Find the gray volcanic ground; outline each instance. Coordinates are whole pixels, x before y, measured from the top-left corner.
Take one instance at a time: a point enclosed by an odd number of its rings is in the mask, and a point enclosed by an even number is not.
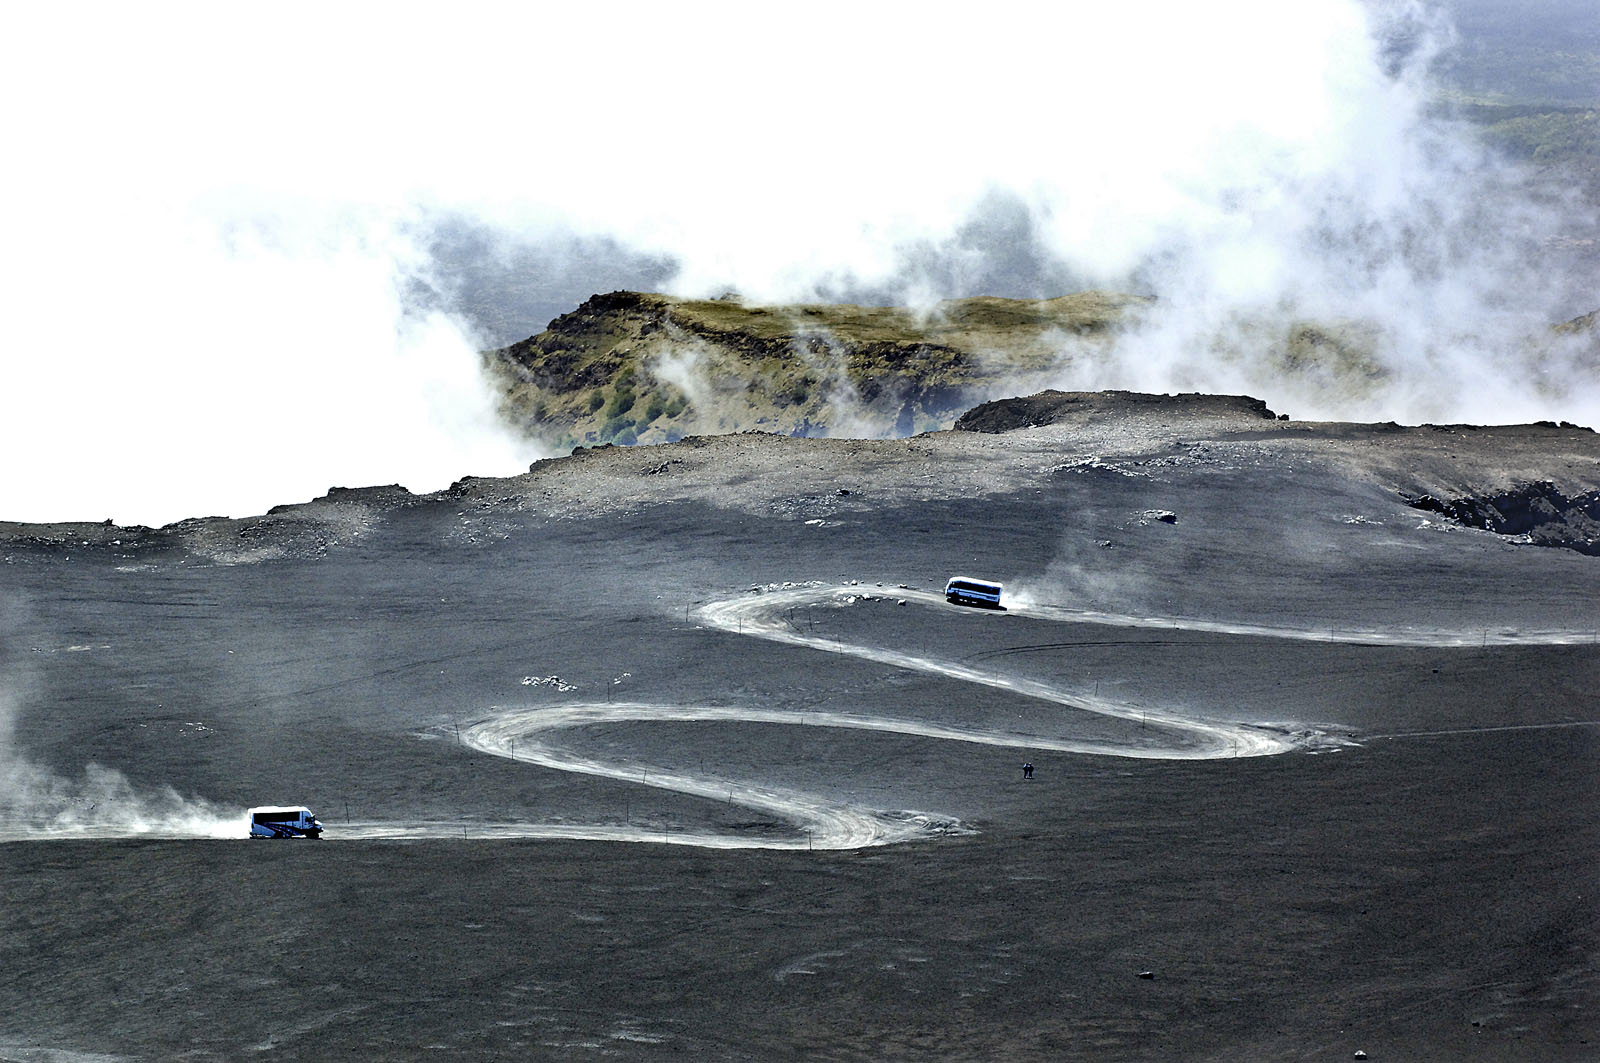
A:
[[[437,496],[346,490],[257,519],[193,521],[162,529],[0,525],[0,812],[0,1060],[449,1058],[984,1059],[1297,1058],[1589,1059],[1600,1042],[1600,768],[1600,557],[1464,526],[1408,498],[1451,503],[1537,482],[1569,500],[1600,488],[1600,441],[1583,429],[1357,426],[1272,420],[1246,401],[1105,396],[973,423],[988,428],[877,442],[733,436],[577,453],[508,480],[468,480]],[[246,843],[244,807],[308,803],[329,826],[322,842]],[[1006,612],[948,607],[936,591],[956,572],[1007,582]]]

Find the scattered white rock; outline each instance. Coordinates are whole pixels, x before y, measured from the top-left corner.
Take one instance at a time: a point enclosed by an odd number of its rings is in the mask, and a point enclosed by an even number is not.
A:
[[[521,684],[525,686],[537,686],[548,687],[562,693],[571,692],[578,688],[574,685],[566,682],[556,675],[542,677],[532,676],[522,677]]]

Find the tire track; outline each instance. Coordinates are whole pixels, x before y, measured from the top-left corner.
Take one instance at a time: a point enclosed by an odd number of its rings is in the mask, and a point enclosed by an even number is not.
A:
[[[1114,613],[1037,603],[1008,604],[1008,611],[1043,619],[1114,627],[1185,631],[1251,637],[1373,646],[1459,648],[1473,647],[1600,644],[1600,630],[1493,628],[1484,627],[1466,630],[1405,626],[1397,628],[1357,627],[1337,625],[1273,625]],[[942,600],[942,596],[920,591],[907,591],[903,594]]]
[[[1156,728],[1167,736],[1167,742],[1155,745],[1126,743],[1073,741],[1050,747],[1033,746],[1034,739],[1006,744],[1081,753],[1152,759],[1213,759],[1223,757],[1273,755],[1304,746],[1305,742],[1278,729],[1191,716],[1169,708],[1066,693],[1048,684],[937,658],[859,644],[846,643],[801,632],[781,620],[783,611],[835,599],[858,597],[869,592],[829,587],[801,587],[708,603],[697,614],[705,623],[723,630],[821,650],[1012,692],[1075,709]],[[923,606],[946,607],[942,595],[905,589],[892,595]]]
[[[631,782],[719,802],[723,801],[793,823],[792,838],[755,837],[687,830],[675,833],[630,826],[562,828],[559,834],[529,836],[585,837],[608,840],[665,842],[713,848],[852,849],[941,835],[971,832],[952,818],[917,812],[888,812],[837,803],[796,790],[745,784],[699,773],[689,774],[624,760],[592,758],[549,744],[542,736],[562,729],[617,722],[726,722],[826,726],[927,734],[939,728],[917,729],[905,722],[869,716],[728,707],[655,705],[640,703],[576,703],[547,707],[504,710],[461,731],[461,742],[483,752],[559,770]]]
[[[956,661],[808,634],[786,622],[783,614],[798,607],[893,596],[926,608],[947,608],[940,593],[903,589],[884,594],[868,588],[810,585],[748,594],[705,604],[692,614],[707,627],[1005,691],[1141,726],[1123,740],[1098,740],[967,727],[861,712],[777,710],[745,707],[581,702],[539,707],[502,707],[460,732],[462,743],[485,753],[558,770],[631,782],[746,808],[792,824],[791,834],[781,837],[624,825],[502,822],[372,821],[338,825],[329,839],[574,839],[668,843],[726,849],[853,849],[971,832],[954,818],[918,811],[870,809],[791,789],[760,786],[700,773],[674,772],[630,761],[583,756],[548,739],[563,730],[606,723],[649,722],[721,722],[868,730],[1006,748],[1140,759],[1190,760],[1263,756],[1343,743],[1320,734],[1189,715],[1176,708],[1067,693],[1049,684],[979,667],[972,663],[1040,647],[1003,648]],[[1393,630],[1260,625],[1131,615],[1027,603],[1009,605],[1011,613],[1057,622],[1367,645],[1449,647],[1583,644],[1594,640],[1593,632],[1500,630],[1467,632],[1409,628]],[[160,836],[217,837],[233,822],[209,808],[191,822],[81,823],[69,829],[12,827],[0,830],[0,841],[68,837],[95,839]],[[1377,736],[1389,739],[1470,732],[1440,731]]]
[[[954,819],[924,812],[878,810],[833,802],[797,790],[749,785],[704,774],[673,772],[631,761],[586,756],[552,743],[546,737],[567,728],[626,722],[716,722],[858,729],[1007,748],[1146,759],[1191,760],[1274,755],[1315,744],[1320,736],[1187,715],[1169,708],[1067,694],[1047,684],[942,659],[805,634],[782,619],[788,609],[861,595],[844,588],[810,586],[738,597],[705,604],[694,614],[705,625],[736,634],[800,646],[997,689],[1140,725],[1138,740],[1098,740],[1008,732],[860,712],[781,710],[743,707],[581,702],[542,707],[504,708],[461,731],[461,742],[479,751],[548,768],[626,781],[747,808],[794,824],[794,837],[749,837],[706,831],[667,832],[630,826],[530,826],[519,836],[662,842],[715,848],[854,849],[971,831]],[[896,594],[923,606],[944,607],[942,596],[919,592]],[[380,824],[357,830],[357,837],[422,836],[417,827],[402,835],[388,835]],[[505,837],[508,826],[485,827]]]

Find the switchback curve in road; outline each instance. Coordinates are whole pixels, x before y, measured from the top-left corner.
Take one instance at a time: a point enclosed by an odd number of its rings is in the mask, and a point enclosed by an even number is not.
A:
[[[986,729],[857,711],[798,711],[740,707],[588,702],[499,708],[461,732],[462,743],[489,754],[564,771],[620,779],[749,808],[793,825],[789,835],[756,837],[635,825],[399,821],[331,824],[330,839],[550,838],[666,842],[718,848],[856,848],[968,832],[968,827],[949,817],[927,812],[869,809],[794,790],[586,756],[557,746],[549,737],[563,729],[617,722],[719,722],[858,729],[1009,748],[1131,758],[1188,760],[1263,756],[1343,744],[1322,734],[1196,716],[1169,705],[1138,704],[1067,692],[1045,683],[928,655],[816,636],[788,623],[784,615],[795,608],[887,597],[925,608],[947,608],[941,595],[920,590],[808,584],[786,585],[707,603],[693,614],[705,626],[1005,691],[1087,713],[1141,724],[1125,741]],[[1594,632],[1486,630],[1482,631],[1278,626],[1114,613],[1026,603],[1009,607],[1016,614],[1047,621],[1372,645],[1456,647],[1583,644],[1594,640]],[[70,830],[14,824],[0,829],[0,841],[36,838],[218,837],[232,831],[232,818],[218,818],[208,804],[201,813],[178,821],[122,823],[112,819],[75,822]]]
[[[716,722],[858,729],[1040,752],[1047,751],[1146,759],[1206,759],[1273,755],[1319,743],[1321,736],[1189,715],[1171,708],[1068,694],[1049,684],[884,647],[820,637],[797,630],[783,620],[788,610],[837,598],[856,599],[866,592],[850,588],[806,586],[713,601],[695,614],[702,623],[729,632],[796,645],[998,689],[1103,716],[1140,723],[1137,742],[1012,732],[861,712],[784,710],[748,707],[581,702],[537,707],[503,708],[461,731],[461,742],[483,752],[559,770],[636,782],[693,796],[740,805],[793,823],[794,836],[779,838],[622,826],[589,827],[559,826],[535,836],[669,842],[719,848],[791,848],[852,849],[969,831],[950,817],[919,811],[866,809],[794,790],[760,786],[694,773],[665,771],[636,763],[581,755],[552,743],[547,736],[566,728],[625,722]],[[907,591],[898,596],[922,606],[943,607],[942,597]]]

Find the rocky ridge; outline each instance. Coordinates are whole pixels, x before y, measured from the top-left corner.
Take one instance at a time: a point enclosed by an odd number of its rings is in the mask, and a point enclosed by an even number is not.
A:
[[[1089,475],[1155,482],[1182,468],[1234,479],[1246,493],[1260,474],[1287,467],[1318,467],[1369,485],[1400,509],[1427,510],[1442,525],[1494,533],[1514,544],[1557,546],[1600,555],[1600,435],[1575,425],[1470,426],[1324,423],[1290,420],[1249,396],[1047,392],[980,405],[959,418],[959,429],[884,440],[793,438],[758,431],[688,438],[651,447],[576,447],[570,456],[536,461],[526,473],[508,477],[464,477],[446,490],[417,496],[400,487],[336,488],[308,503],[280,506],[257,518],[193,518],[158,529],[100,524],[0,524],[0,563],[22,554],[66,559],[85,553],[108,554],[131,566],[167,553],[221,565],[313,557],[359,543],[399,510],[423,507],[443,518],[451,541],[468,547],[495,541],[532,522],[596,519],[670,503],[694,503],[766,517],[808,522],[844,520],[879,507],[935,502],[961,502],[1034,490],[1062,479]]]
[[[545,332],[488,354],[488,364],[502,385],[501,412],[523,431],[557,446],[670,442],[694,433],[757,430],[795,436],[902,436],[949,427],[973,402],[1046,384],[1045,377],[1073,356],[1103,348],[1151,299],[1089,291],[1044,301],[982,297],[945,302],[924,313],[903,308],[844,305],[748,306],[734,299],[690,300],[632,291],[596,295],[551,323]]]
[[[755,431],[802,437],[896,438],[953,427],[964,412],[986,402],[1039,392],[1104,359],[1130,357],[1124,346],[1151,320],[1154,298],[1096,291],[1038,300],[981,297],[944,302],[926,310],[841,304],[757,306],[730,297],[700,301],[627,290],[592,297],[537,335],[485,354],[486,365],[499,388],[500,413],[516,430],[561,452],[578,445],[670,443],[689,435]],[[1272,373],[1360,398],[1389,386],[1376,331],[1357,322],[1245,321],[1237,324],[1250,349],[1262,352]],[[1550,357],[1587,359],[1589,342],[1598,336],[1593,314],[1564,323],[1529,343],[1552,345]],[[991,412],[963,426],[976,429]]]
[[[1444,500],[1426,494],[1406,500],[1413,508],[1442,515],[1459,524],[1487,531],[1536,545],[1563,547],[1593,556],[1600,556],[1600,490],[1569,495],[1548,481],[1518,484],[1506,490]]]

